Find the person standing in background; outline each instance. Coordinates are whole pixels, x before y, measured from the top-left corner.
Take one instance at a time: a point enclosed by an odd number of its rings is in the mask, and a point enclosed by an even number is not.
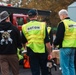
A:
[[[25,44],[26,43],[27,43],[26,46],[27,48],[27,54],[29,57],[30,62],[30,66],[32,73],[32,75],[40,75],[40,69],[41,71],[41,75],[48,75],[47,60],[47,58],[51,55],[51,51],[52,47],[50,44],[50,42],[48,36],[46,25],[44,22],[41,22],[37,21],[38,14],[37,10],[33,9],[32,9],[28,11],[28,15],[30,20],[30,22],[27,22],[29,23],[23,25],[22,28],[22,44],[26,45]],[[46,49],[47,46],[47,51]]]
[[[49,27],[47,27],[48,34],[50,41],[51,46],[53,43],[53,34],[52,27],[47,26]]]
[[[55,48],[58,44],[59,45],[60,51],[60,66],[62,70],[62,75],[75,75],[74,61],[74,57],[76,45],[76,22],[75,22],[69,18],[71,17],[68,16],[68,11],[64,9],[60,10],[58,14],[60,19],[62,20],[58,23],[58,30],[57,28],[56,38],[54,42],[54,44]]]
[[[52,46],[53,42],[53,31],[51,26],[48,26],[48,24],[49,24],[47,20],[49,19],[45,18],[41,21],[43,22],[47,23],[46,24],[48,35],[48,36],[50,40],[50,43]],[[51,24],[51,23],[50,22],[50,24]]]
[[[13,25],[12,24],[10,21],[10,19],[9,15],[7,11],[2,11],[0,14],[0,64],[1,74],[4,75],[10,75],[10,71],[9,68],[11,68],[13,75],[19,75],[19,63],[17,53],[17,48],[21,48],[22,47],[21,43],[20,39],[21,41],[20,34],[20,33],[18,29]]]

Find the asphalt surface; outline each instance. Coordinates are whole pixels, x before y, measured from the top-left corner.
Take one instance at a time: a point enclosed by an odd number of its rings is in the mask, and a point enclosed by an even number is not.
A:
[[[29,69],[25,69],[22,67],[20,67],[20,75],[32,75],[31,72],[31,70]],[[59,70],[59,66],[57,66],[57,70],[54,69],[56,68],[52,68],[51,70],[52,75],[62,75],[61,72],[61,70]],[[50,75],[51,75],[51,74],[47,74]]]
[[[20,75],[32,75],[31,72],[31,70],[29,69],[24,69],[21,65],[20,67]],[[56,72],[54,67],[53,69],[52,67],[51,71],[52,75],[62,75],[60,69],[59,71],[59,67],[58,65],[57,70]],[[10,70],[10,75],[13,75],[11,71]],[[0,74],[1,75],[1,71]],[[48,75],[50,75],[49,73]]]

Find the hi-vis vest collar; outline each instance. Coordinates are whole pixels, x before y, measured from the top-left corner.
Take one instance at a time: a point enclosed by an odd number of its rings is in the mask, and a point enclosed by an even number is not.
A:
[[[76,22],[73,21],[69,19],[66,19],[62,21],[64,23],[65,29],[64,38],[62,43],[62,47],[76,47]]]
[[[22,30],[28,42],[27,45],[29,47],[36,53],[45,53],[45,47],[44,43],[45,35],[45,23],[43,22],[34,21],[30,21],[30,22],[22,26]]]

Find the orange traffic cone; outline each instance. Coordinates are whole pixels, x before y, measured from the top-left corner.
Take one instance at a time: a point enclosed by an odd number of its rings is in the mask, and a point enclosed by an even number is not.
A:
[[[30,68],[29,58],[30,57],[25,54],[24,57],[24,68]]]

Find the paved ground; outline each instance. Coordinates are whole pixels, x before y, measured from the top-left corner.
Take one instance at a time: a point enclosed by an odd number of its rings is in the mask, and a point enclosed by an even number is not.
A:
[[[21,65],[20,67],[20,75],[32,75],[30,69],[24,69]],[[59,67],[57,67],[57,71],[56,72],[54,68],[52,68],[52,75],[61,75],[61,70],[60,72]],[[10,74],[11,75],[12,75],[11,71]],[[1,75],[1,72],[0,74]]]
[[[30,69],[25,69],[21,68],[20,71],[20,75],[32,75]],[[52,75],[61,75],[61,70],[60,72],[59,67],[57,67],[57,71],[56,72],[54,68],[52,68],[51,73],[52,71]]]

